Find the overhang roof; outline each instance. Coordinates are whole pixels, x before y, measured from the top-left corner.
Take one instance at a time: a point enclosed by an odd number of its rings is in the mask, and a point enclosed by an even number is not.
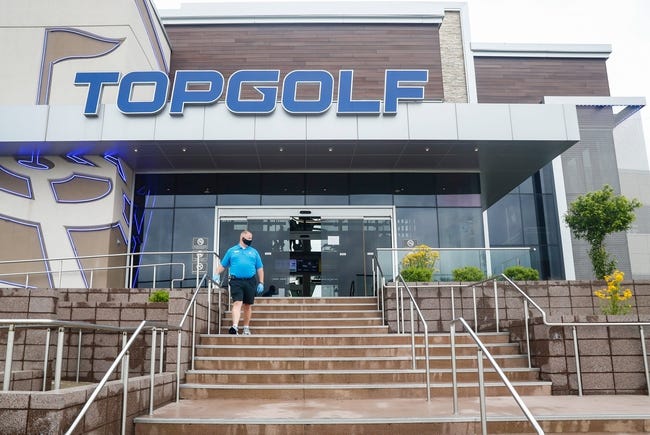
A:
[[[85,118],[82,106],[0,106],[0,155],[79,155],[116,154],[137,172],[252,172],[474,172],[480,174],[482,206],[487,208],[580,139],[575,106],[559,104],[453,104],[421,102],[401,103],[397,114],[392,116],[337,116],[335,108],[318,116],[291,115],[278,108],[270,115],[237,116],[229,112],[223,104],[187,108],[183,117],[172,117],[164,111],[154,116],[124,116],[114,106],[104,105],[97,117]]]

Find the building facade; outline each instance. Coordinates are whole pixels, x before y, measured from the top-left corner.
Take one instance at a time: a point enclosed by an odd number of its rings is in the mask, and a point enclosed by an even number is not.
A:
[[[209,248],[221,253],[236,242],[239,231],[249,227],[265,263],[268,284],[305,296],[366,293],[371,253],[400,251],[423,243],[441,251],[440,279],[449,279],[452,268],[475,264],[491,274],[517,262],[537,268],[544,279],[592,278],[584,243],[573,239],[562,219],[569,203],[579,195],[609,184],[617,191],[650,204],[645,186],[650,179],[638,112],[645,99],[609,96],[606,62],[612,48],[604,45],[482,44],[471,42],[466,4],[445,2],[349,2],[343,11],[337,2],[188,4],[173,10],[157,10],[149,0],[121,0],[86,8],[80,1],[68,0],[54,6],[40,1],[2,5],[0,38],[13,44],[1,44],[0,53],[12,63],[0,73],[0,240],[5,247],[0,257],[0,283],[22,286],[29,271],[29,287],[66,287],[171,285],[179,266],[187,268],[181,285],[192,285],[191,274],[214,267],[212,260],[204,264],[183,254],[157,254]],[[644,205],[631,232],[610,237],[607,248],[619,259],[619,268],[637,279],[650,277],[650,216]],[[126,253],[138,253],[135,272],[126,277],[121,268]]]

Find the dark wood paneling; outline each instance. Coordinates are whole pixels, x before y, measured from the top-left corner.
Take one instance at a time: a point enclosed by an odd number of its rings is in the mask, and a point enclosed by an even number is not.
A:
[[[297,25],[286,24],[282,25],[226,25],[204,26],[170,26],[166,28],[172,47],[171,69],[172,73],[179,69],[214,69],[220,71],[226,79],[235,71],[241,69],[281,69],[281,81],[287,72],[298,69],[322,69],[330,71],[335,79],[335,95],[338,88],[338,70],[343,69],[355,69],[354,98],[383,99],[385,69],[429,69],[429,82],[425,89],[425,99],[442,99],[443,91],[438,29],[438,25],[397,25],[379,24],[367,25],[345,24],[331,24]],[[307,96],[315,93],[306,88]]]
[[[479,103],[540,103],[544,96],[609,96],[609,87],[605,59],[533,58],[474,57],[478,98]]]

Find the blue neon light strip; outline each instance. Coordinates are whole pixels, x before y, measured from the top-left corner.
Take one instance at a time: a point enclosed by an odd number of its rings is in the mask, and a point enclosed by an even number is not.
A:
[[[105,156],[104,154],[104,159],[116,166],[121,179],[126,183],[127,183],[127,179],[119,157],[116,156],[111,154],[106,154]]]
[[[97,167],[97,165],[83,157],[84,156],[73,154],[74,153],[70,153],[66,155],[66,158],[74,163],[93,167]]]

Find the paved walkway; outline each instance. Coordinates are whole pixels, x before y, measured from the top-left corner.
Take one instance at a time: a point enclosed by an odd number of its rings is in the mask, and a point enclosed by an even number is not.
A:
[[[155,411],[153,417],[191,421],[196,419],[226,422],[245,421],[250,424],[280,422],[288,420],[294,423],[303,423],[325,421],[389,422],[394,419],[408,419],[414,421],[431,421],[476,420],[480,415],[478,398],[459,398],[459,415],[453,416],[451,397],[440,398],[432,398],[431,402],[417,399],[336,400],[331,399],[296,401],[244,400],[207,399],[203,400],[184,400],[164,406]],[[650,419],[650,396],[611,396],[523,396],[524,402],[538,420],[553,419],[554,415],[573,420],[588,419]],[[511,397],[487,397],[488,420],[515,419],[524,418],[523,414]]]

